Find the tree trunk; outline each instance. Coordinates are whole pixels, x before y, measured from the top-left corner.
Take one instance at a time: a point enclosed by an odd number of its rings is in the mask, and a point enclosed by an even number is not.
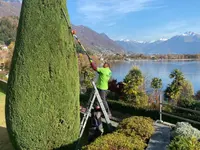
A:
[[[8,87],[6,99],[6,122],[11,141],[17,150],[27,149],[36,150],[45,150],[56,149],[64,146],[68,149],[73,149],[74,143],[77,140],[79,132],[80,117],[79,108],[79,85],[78,64],[73,37],[64,18],[61,8],[65,10],[68,18],[68,14],[66,10],[66,0],[23,0],[21,14],[18,28],[17,37],[11,68],[9,76]]]

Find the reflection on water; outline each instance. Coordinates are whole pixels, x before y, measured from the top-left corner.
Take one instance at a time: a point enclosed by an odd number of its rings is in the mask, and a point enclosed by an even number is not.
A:
[[[123,81],[123,80],[125,76],[133,66],[138,66],[146,77],[147,75],[149,80],[150,80],[154,77],[157,77],[162,79],[163,84],[163,88],[164,90],[169,83],[170,85],[171,79],[170,80],[169,75],[174,69],[178,69],[182,71],[184,74],[185,78],[191,82],[193,84],[195,92],[199,90],[200,90],[200,61],[149,61],[145,61],[140,60],[142,61],[122,61],[112,62],[111,64],[112,68],[111,69],[113,73],[113,75],[112,77],[118,81]]]

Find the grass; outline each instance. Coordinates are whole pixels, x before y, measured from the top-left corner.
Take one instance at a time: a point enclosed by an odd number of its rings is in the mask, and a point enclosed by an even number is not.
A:
[[[5,116],[5,94],[0,91],[0,150],[15,150],[12,147],[11,143],[9,139],[6,127]]]

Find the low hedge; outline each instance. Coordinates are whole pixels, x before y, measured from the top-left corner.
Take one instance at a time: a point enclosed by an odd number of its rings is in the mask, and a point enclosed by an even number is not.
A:
[[[147,109],[143,108],[137,108],[132,105],[129,104],[122,101],[110,100],[108,100],[109,106],[112,109],[110,110],[115,110],[120,112],[129,114],[135,116],[143,116],[153,118],[151,119],[155,120],[159,119],[159,114],[158,110]]]
[[[192,137],[176,136],[173,141],[172,141],[168,147],[168,150],[200,150],[200,143],[196,138]]]
[[[82,150],[144,150],[147,145],[146,144],[142,139],[137,136],[134,137],[134,136],[129,137],[125,135],[120,133],[114,132],[115,133],[108,134],[104,136],[97,138],[94,142],[89,145],[82,148]]]
[[[129,114],[135,116],[142,116],[149,117],[154,120],[159,120],[159,110],[144,108],[137,108],[130,104],[126,103],[122,101],[110,100],[108,100],[109,106],[111,109],[116,111]],[[181,117],[186,118],[197,121],[200,121],[199,116],[200,115],[191,115],[190,113],[186,114],[187,113],[182,114],[180,113],[176,113],[176,109],[173,109],[174,112],[167,112],[168,113],[172,115],[180,116]],[[169,116],[163,115],[162,118],[164,121],[169,122],[175,124],[178,122],[184,121],[183,120],[175,118]],[[191,124],[194,126],[199,129],[200,127],[198,125],[194,124]],[[163,112],[165,112],[167,111],[163,110]]]
[[[151,118],[135,116],[133,117],[127,118],[122,121],[119,125],[117,129],[114,133],[108,134],[104,136],[97,138],[94,142],[89,145],[82,148],[84,150],[143,150],[146,148],[147,144],[146,144],[154,132],[153,120]]]
[[[146,108],[137,108],[134,106],[130,104],[120,100],[108,100],[109,108],[110,106],[111,110],[118,111],[118,112],[130,114],[132,116],[142,116],[149,117],[154,120],[159,120],[159,110],[152,109]],[[191,119],[193,120],[200,121],[199,119],[199,115],[190,115],[190,113],[187,114],[179,113],[178,112],[176,109],[172,109],[173,112],[169,112],[165,110],[162,111],[169,113],[173,115],[179,116],[185,118]],[[162,117],[163,121],[169,122],[175,124],[178,122],[180,122],[184,120],[174,118],[172,117],[163,115]],[[81,95],[80,100],[81,98],[81,104],[85,105],[89,99],[89,95]],[[199,129],[200,129],[200,127],[197,126],[199,125],[191,124],[194,126]]]
[[[134,116],[134,117],[127,118],[123,120],[123,121],[119,123],[119,125],[117,129],[117,132],[125,134],[126,136],[135,137],[135,135],[139,136],[145,141],[149,139],[150,139],[150,138],[154,132],[155,131],[153,123],[154,122],[151,118],[143,117]]]

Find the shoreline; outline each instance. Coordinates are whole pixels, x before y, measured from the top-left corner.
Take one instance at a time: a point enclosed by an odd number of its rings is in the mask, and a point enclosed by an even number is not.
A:
[[[161,61],[159,62],[166,61],[200,61],[200,59],[154,59],[156,60],[150,59],[133,59],[127,60],[123,59],[121,60],[109,60],[110,62],[115,61],[124,61],[128,62],[133,61],[156,61],[154,62]]]

